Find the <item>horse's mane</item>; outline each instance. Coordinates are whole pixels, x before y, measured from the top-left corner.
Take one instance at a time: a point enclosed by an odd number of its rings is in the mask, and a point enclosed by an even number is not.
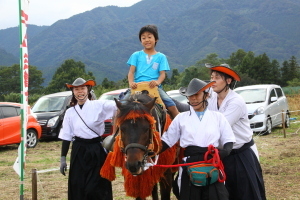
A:
[[[150,195],[155,184],[162,180],[166,171],[166,168],[154,167],[148,169],[141,175],[137,176],[133,176],[125,167],[125,154],[121,150],[123,144],[121,136],[123,134],[118,134],[116,137],[113,151],[109,153],[103,166],[100,172],[101,176],[111,181],[116,178],[115,171],[115,167],[122,167],[122,174],[124,177],[124,186],[126,191],[126,195],[137,198],[138,197],[143,199]],[[155,109],[149,110],[148,106],[142,105],[149,103],[153,98],[144,93],[131,95],[128,100],[122,100],[119,105],[119,112],[116,118],[116,125],[120,127],[120,126],[125,120],[130,119],[145,118],[149,121],[150,127],[153,132],[153,144],[148,146],[155,153],[159,152],[162,145],[160,138],[160,134],[155,127],[156,119],[151,113],[156,112]],[[157,162],[158,165],[170,165],[174,163],[176,157],[177,145],[175,145],[162,153],[161,153]],[[163,131],[167,129],[171,122],[171,118],[167,115],[166,121],[163,127]]]
[[[140,117],[151,115],[151,110],[149,110],[146,106],[142,105],[149,102],[154,99],[151,97],[146,93],[142,93],[138,94],[135,94],[131,95],[129,99],[123,101],[121,108],[119,108],[119,112],[117,116],[118,122],[116,123],[120,124],[127,119],[134,119]]]

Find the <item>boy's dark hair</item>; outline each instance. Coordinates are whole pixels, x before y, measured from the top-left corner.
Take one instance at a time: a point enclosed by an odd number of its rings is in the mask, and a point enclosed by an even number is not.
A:
[[[157,26],[153,25],[147,25],[145,26],[140,29],[139,35],[139,39],[141,42],[141,35],[145,32],[149,32],[153,34],[155,39],[155,40],[159,40],[158,31]]]

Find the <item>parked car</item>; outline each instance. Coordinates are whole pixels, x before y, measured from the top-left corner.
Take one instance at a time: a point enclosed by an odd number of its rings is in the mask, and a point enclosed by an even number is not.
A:
[[[6,145],[20,143],[21,141],[21,104],[17,103],[5,102],[0,102],[0,145]],[[27,113],[28,119],[26,135],[27,143],[27,147],[32,148],[36,146],[38,142],[38,141],[41,137],[41,127],[38,122],[37,123],[36,117],[32,112],[29,106],[28,105]]]
[[[254,85],[235,88],[234,91],[241,95],[244,99],[246,103],[248,112],[248,117],[250,121],[250,126],[254,132],[262,132],[266,134],[271,133],[272,128],[282,124],[282,111],[284,114],[284,122],[286,127],[290,127],[290,115],[289,110],[288,101],[282,89],[279,85],[271,84],[267,84],[263,85]]]
[[[184,96],[179,93],[179,90],[171,90],[166,92],[171,98],[176,100],[177,101],[181,103],[187,103],[188,101],[188,99]]]
[[[101,95],[100,94],[99,100],[114,100],[114,98],[119,99],[119,95],[123,92],[123,93],[127,91],[127,88],[123,89],[120,89],[111,91],[104,93]],[[105,120],[105,131],[103,135],[102,134],[102,138],[104,138],[113,133],[113,127],[112,129],[113,125],[112,118]]]
[[[62,124],[65,113],[69,106],[72,96],[72,91],[66,91],[64,92],[60,92],[47,95],[40,97],[37,102],[33,105],[32,110],[36,115],[38,121],[42,128],[42,138],[57,138],[62,127]],[[105,134],[102,136],[104,137],[112,133],[111,126],[111,120],[109,119],[105,121]],[[97,98],[92,90],[92,100]]]
[[[119,95],[122,93],[126,92],[129,89],[127,88],[123,89],[120,89],[107,92],[102,94],[99,98],[99,100],[114,100],[114,98],[119,99]]]
[[[63,119],[66,111],[69,105],[70,101],[72,97],[72,92],[70,91],[66,91],[64,92],[60,92],[43,96],[39,98],[35,104],[33,105],[32,110],[37,116],[37,119],[42,128],[42,138],[51,137],[57,138],[59,134],[62,124]]]

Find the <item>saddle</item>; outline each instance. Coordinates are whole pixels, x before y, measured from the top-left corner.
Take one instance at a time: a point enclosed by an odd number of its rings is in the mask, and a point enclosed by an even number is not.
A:
[[[157,97],[156,102],[156,103],[161,105],[164,109],[166,108],[159,94],[158,88],[157,86],[153,88],[150,88],[149,86],[149,82],[139,82],[141,83],[137,83],[137,88],[135,89],[131,89],[131,95],[135,94],[136,93],[141,92],[145,90],[148,91],[149,95],[150,96],[154,98],[155,97]]]
[[[138,83],[137,84],[137,88],[135,89],[131,89],[131,95],[133,95],[140,92],[144,91],[148,91],[148,95],[154,98],[155,97],[157,97],[155,107],[154,107],[158,116],[157,116],[160,120],[161,124],[164,125],[166,121],[166,114],[167,114],[165,105],[162,100],[159,94],[158,87],[150,88],[149,86],[149,82],[140,82]]]
[[[131,89],[131,95],[133,95],[139,93],[143,93],[143,91],[147,91],[149,96],[153,97],[157,97],[156,102],[154,108],[155,109],[158,120],[160,123],[160,125],[158,123],[156,127],[158,131],[160,131],[165,127],[167,118],[167,112],[164,104],[159,94],[158,89],[157,87],[151,88],[150,88],[148,84],[150,82],[141,82],[136,84],[139,86],[135,89]],[[119,130],[115,130],[117,131],[113,134],[106,137],[103,141],[102,146],[108,151],[112,151],[113,149],[113,144],[117,135]]]

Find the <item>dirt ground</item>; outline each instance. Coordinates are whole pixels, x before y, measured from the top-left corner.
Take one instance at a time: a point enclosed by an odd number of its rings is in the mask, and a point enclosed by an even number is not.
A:
[[[266,190],[268,200],[300,200],[300,150],[299,152],[300,136],[299,123],[291,126],[288,130],[284,139],[282,128],[275,128],[272,134],[264,136],[253,136],[258,147],[260,156],[260,160],[263,171]],[[32,176],[31,171],[35,168],[39,172],[37,178],[37,192],[38,199],[46,200],[55,199],[63,200],[67,198],[67,181],[68,177],[61,175],[58,170],[59,164],[59,160],[61,141],[43,141],[38,144],[36,148],[27,150],[25,174],[24,187],[24,199],[28,200],[32,199]],[[20,199],[20,181],[17,175],[14,171],[12,167],[17,155],[17,145],[0,146],[0,200],[11,200]],[[117,178],[113,183],[114,200],[132,199],[134,198],[126,197],[123,188],[123,178],[118,169],[117,174]],[[51,169],[47,172],[44,172],[45,169]],[[172,200],[176,199],[173,195]]]

